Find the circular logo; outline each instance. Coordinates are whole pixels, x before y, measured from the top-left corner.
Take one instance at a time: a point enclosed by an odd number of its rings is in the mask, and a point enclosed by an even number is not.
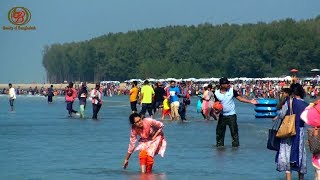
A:
[[[29,10],[27,8],[23,7],[13,7],[8,13],[8,19],[12,24],[17,25],[24,25],[28,23],[31,19],[31,14]]]

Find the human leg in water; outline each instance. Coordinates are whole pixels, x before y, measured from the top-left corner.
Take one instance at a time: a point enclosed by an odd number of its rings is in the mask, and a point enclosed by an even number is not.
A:
[[[80,104],[80,109],[79,110],[80,114],[80,118],[84,118],[85,107],[86,106],[82,104],[81,106]]]
[[[152,171],[153,166],[154,162],[154,158],[148,155],[146,151],[145,150],[141,150],[143,151],[140,151],[139,155],[139,159],[141,168],[141,173],[151,173]]]

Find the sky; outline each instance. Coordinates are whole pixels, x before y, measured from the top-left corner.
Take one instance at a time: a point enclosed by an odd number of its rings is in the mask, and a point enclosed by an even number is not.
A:
[[[240,24],[262,22],[270,22],[287,18],[292,18],[296,20],[302,20],[314,18],[320,14],[320,0],[156,0],[53,0],[0,0],[0,84],[5,83],[42,83],[46,82],[46,73],[42,63],[42,56],[43,46],[55,43],[77,42],[87,40],[109,33],[126,32],[134,30],[141,30],[147,28],[152,28],[163,27],[171,25],[198,25],[204,23],[220,24],[227,23]],[[26,26],[36,26],[35,30],[24,31],[20,30],[4,30],[3,26],[13,26],[8,19],[8,12],[14,7],[23,7],[28,8],[31,14],[31,19]]]

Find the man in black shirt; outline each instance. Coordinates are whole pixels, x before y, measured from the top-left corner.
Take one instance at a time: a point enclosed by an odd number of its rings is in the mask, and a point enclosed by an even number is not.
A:
[[[163,87],[161,82],[157,82],[159,83],[156,83],[156,86],[154,90],[155,91],[154,104],[154,113],[155,113],[162,109],[163,105],[164,95],[165,97],[165,91]]]

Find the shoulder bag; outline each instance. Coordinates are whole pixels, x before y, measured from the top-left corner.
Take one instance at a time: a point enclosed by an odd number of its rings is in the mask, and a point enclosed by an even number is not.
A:
[[[269,130],[268,134],[267,149],[272,150],[278,151],[280,148],[280,143],[281,139],[277,137],[276,136],[277,133],[281,122],[281,119],[276,119],[274,123],[272,128],[270,129]]]
[[[291,97],[289,101],[290,107],[289,107],[290,112],[288,116],[287,114],[282,121],[282,122],[278,131],[276,135],[276,137],[281,138],[287,138],[296,135],[295,122],[295,114],[293,114],[292,103],[292,99]]]

